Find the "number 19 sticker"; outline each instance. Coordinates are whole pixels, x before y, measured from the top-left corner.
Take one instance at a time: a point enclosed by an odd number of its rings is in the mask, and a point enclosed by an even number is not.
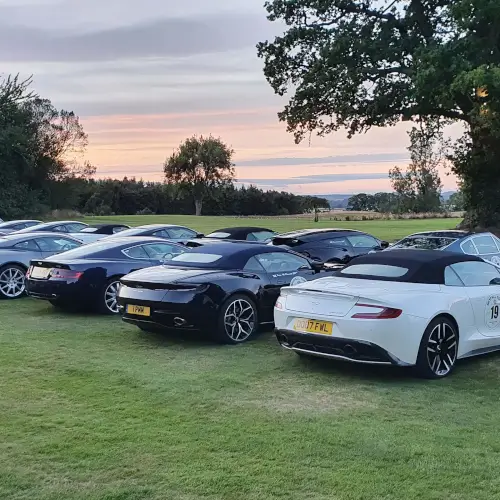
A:
[[[494,296],[490,296],[488,300],[486,305],[485,316],[485,322],[488,328],[492,329],[498,326],[500,322],[500,296],[496,295]]]

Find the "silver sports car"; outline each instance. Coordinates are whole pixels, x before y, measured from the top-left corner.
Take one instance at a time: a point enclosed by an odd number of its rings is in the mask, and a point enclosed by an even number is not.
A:
[[[56,233],[39,232],[37,233],[16,233],[3,236],[0,237],[0,299],[14,299],[23,295],[25,290],[25,275],[31,259],[42,259],[63,252],[67,251],[82,245],[82,243],[74,238],[60,233]]]

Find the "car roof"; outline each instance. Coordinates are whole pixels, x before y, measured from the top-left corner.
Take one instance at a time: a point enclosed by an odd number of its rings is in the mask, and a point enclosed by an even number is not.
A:
[[[19,231],[16,232],[18,233],[37,232],[44,228],[54,226],[56,226],[68,224],[82,224],[86,226],[88,226],[87,224],[80,221],[71,221],[67,220],[69,221],[53,221],[44,223],[28,228],[23,229]]]
[[[243,227],[234,227],[224,228],[213,231],[210,233],[224,232],[232,234],[238,233],[242,233],[261,232],[261,231],[272,232],[276,232],[272,230],[267,228],[257,227],[250,227],[252,226],[245,227],[241,226]]]
[[[450,265],[462,262],[486,262],[478,256],[446,251],[422,250],[405,249],[403,250],[395,250],[388,252],[376,252],[354,258],[349,263],[344,269],[347,269],[353,266],[369,264],[372,265],[382,265],[406,268],[409,271],[401,277],[394,278],[375,276],[349,274],[349,277],[378,280],[433,284],[444,284],[444,272],[446,267]]]
[[[110,238],[103,238],[94,243],[87,246],[98,244],[107,244],[115,246],[121,243],[129,245],[134,243],[138,244],[145,243],[159,243],[178,246],[185,246],[180,243],[173,241],[166,240],[162,238],[151,236],[135,236],[123,237],[117,236],[121,233],[117,233],[116,237]]]
[[[52,237],[62,237],[70,239],[75,241],[79,241],[73,236],[67,233],[59,232],[50,232],[27,232],[25,233],[17,232],[0,236],[0,241],[6,240],[13,241],[21,241],[29,239],[37,238]]]
[[[98,223],[96,224],[92,224],[87,227],[96,228],[116,227],[125,227],[129,228],[131,227],[127,225],[122,223]]]
[[[436,231],[427,231],[415,233],[407,236],[403,239],[407,238],[416,237],[442,237],[453,238],[458,239],[466,237],[473,234],[491,234],[489,233],[476,233],[468,231],[462,230],[438,230]]]
[[[314,229],[305,229],[297,230],[279,234],[274,237],[277,239],[285,238],[288,239],[300,239],[305,240],[310,239],[314,239],[314,236],[320,236],[324,234],[333,233],[338,233],[337,236],[344,234],[369,234],[357,230],[341,228],[320,228]]]
[[[4,221],[0,223],[0,228],[5,226],[15,224],[13,225],[30,222],[42,223],[41,221],[33,219],[23,219],[21,220],[16,220]]]

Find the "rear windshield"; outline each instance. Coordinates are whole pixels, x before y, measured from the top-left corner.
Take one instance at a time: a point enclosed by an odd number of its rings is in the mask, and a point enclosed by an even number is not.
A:
[[[86,227],[79,232],[84,233],[93,233],[97,231],[99,229],[95,227]]]
[[[227,238],[230,236],[230,233],[224,232],[215,232],[208,235],[207,234],[207,238],[218,238],[222,239]]]
[[[359,264],[350,266],[340,271],[341,274],[346,275],[356,275],[361,276],[365,275],[370,277],[397,278],[404,276],[408,272],[407,268],[396,266],[377,264]]]
[[[438,250],[442,249],[453,243],[458,240],[455,238],[442,237],[422,236],[412,236],[403,239],[390,247],[393,249],[397,248],[399,249],[406,248],[417,249]]]
[[[169,263],[171,262],[199,264],[206,264],[213,263],[221,259],[222,255],[203,253],[194,253],[188,252],[190,253],[185,253],[175,256]]]

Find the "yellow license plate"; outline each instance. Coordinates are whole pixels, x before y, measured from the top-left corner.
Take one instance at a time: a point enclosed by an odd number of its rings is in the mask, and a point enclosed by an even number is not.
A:
[[[326,335],[332,335],[333,327],[333,323],[329,322],[298,318],[294,320],[294,330],[299,331],[310,333]]]
[[[143,316],[150,316],[150,307],[134,305],[127,305],[127,313],[129,314]]]

